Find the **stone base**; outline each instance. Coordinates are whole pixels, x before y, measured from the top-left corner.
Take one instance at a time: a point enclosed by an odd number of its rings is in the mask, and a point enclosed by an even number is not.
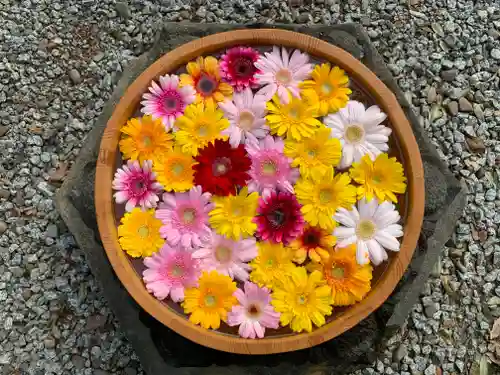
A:
[[[465,204],[465,195],[457,181],[440,160],[435,148],[424,133],[409,105],[381,57],[372,46],[362,27],[352,24],[332,26],[262,25],[174,24],[166,23],[153,48],[132,63],[124,73],[106,107],[87,138],[78,158],[58,193],[57,200],[58,210],[80,246],[84,250],[93,273],[98,281],[105,286],[103,292],[142,363],[144,369],[149,375],[167,374],[172,375],[277,374],[331,374],[342,375],[370,365],[376,357],[386,338],[404,323],[433,267],[444,244],[450,236]],[[270,27],[283,28],[311,35],[343,48],[365,64],[393,91],[411,123],[424,161],[426,193],[425,218],[419,243],[409,268],[391,297],[375,312],[357,326],[335,339],[312,348],[296,352],[265,356],[249,356],[225,353],[198,345],[176,334],[143,311],[128,294],[115,275],[100,241],[95,217],[94,200],[94,188],[95,168],[101,137],[105,126],[116,104],[130,83],[149,65],[163,54],[187,42],[214,33],[243,28],[266,28]]]

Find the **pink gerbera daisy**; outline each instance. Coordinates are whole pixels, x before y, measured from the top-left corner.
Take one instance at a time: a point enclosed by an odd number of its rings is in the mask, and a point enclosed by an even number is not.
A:
[[[197,250],[193,254],[193,258],[200,259],[202,269],[208,271],[215,270],[232,278],[242,281],[248,280],[250,267],[246,262],[248,262],[256,257],[258,252],[256,245],[256,241],[254,238],[244,239],[237,241],[233,241],[225,237],[219,235],[213,234],[211,243]]]
[[[150,93],[144,93],[141,112],[151,116],[155,119],[161,118],[162,122],[167,130],[173,127],[176,118],[183,114],[186,106],[194,102],[196,95],[195,89],[190,85],[185,85],[179,88],[179,77],[176,75],[169,75],[159,76],[160,86],[153,80],[149,89]]]
[[[274,45],[272,53],[264,53],[265,57],[262,55],[254,65],[262,72],[255,75],[259,84],[264,86],[257,93],[257,95],[263,95],[266,101],[270,100],[276,92],[282,103],[286,104],[290,101],[289,92],[295,97],[300,97],[298,84],[309,77],[313,69],[312,64],[309,63],[309,56],[296,49],[290,57],[288,52],[283,46],[281,54],[278,47]]]
[[[208,212],[214,207],[209,201],[211,193],[202,193],[202,186],[197,186],[184,193],[163,193],[163,202],[156,211],[156,217],[162,221],[163,225],[160,229],[160,235],[172,246],[180,246],[188,250],[195,249],[209,242],[211,237],[211,230],[208,224]]]
[[[148,160],[144,160],[142,168],[137,160],[128,160],[126,165],[124,165],[116,171],[112,184],[112,188],[117,191],[114,195],[116,202],[121,204],[126,202],[125,210],[129,212],[138,205],[143,209],[155,208],[159,199],[158,194],[162,191],[162,186],[156,180],[155,174],[152,170],[152,161]]]
[[[286,244],[301,234],[303,230],[305,221],[301,212],[301,206],[294,195],[287,192],[278,192],[272,191],[268,198],[262,197],[259,200],[259,205],[257,211],[257,215],[253,220],[258,226],[257,231],[257,235],[264,241],[282,242]]]
[[[247,139],[254,142],[264,137],[270,132],[264,117],[266,108],[266,102],[262,96],[254,96],[251,89],[247,88],[240,92],[233,94],[233,100],[229,100],[219,103],[219,107],[223,110],[231,125],[221,133],[224,135],[228,135],[230,144],[234,148]]]
[[[175,303],[184,300],[184,289],[196,286],[198,278],[200,274],[199,263],[196,259],[192,258],[191,253],[178,248],[174,249],[165,244],[159,251],[150,257],[146,257],[143,262],[147,269],[143,271],[143,279],[146,285],[147,290],[161,301],[169,296]]]
[[[279,138],[274,138],[269,135],[258,142],[246,141],[246,149],[252,160],[252,165],[250,171],[251,180],[247,183],[250,192],[258,191],[265,197],[269,196],[272,190],[279,189],[294,193],[293,185],[296,181],[299,175],[298,169],[290,167],[292,160],[284,155],[284,141]]]
[[[249,47],[234,47],[227,50],[225,54],[221,56],[220,65],[220,70],[222,78],[232,86],[234,87],[235,91],[240,91],[247,87],[256,88],[257,84],[255,76],[259,71],[254,64],[256,63],[260,56],[258,51]]]
[[[266,328],[277,329],[279,325],[280,313],[276,312],[270,304],[271,298],[269,289],[265,287],[261,288],[255,284],[250,282],[245,282],[244,287],[244,291],[238,288],[233,295],[238,299],[239,305],[234,306],[231,312],[228,313],[227,322],[229,326],[239,326],[239,333],[241,337],[255,339],[256,337],[260,338],[264,337]]]

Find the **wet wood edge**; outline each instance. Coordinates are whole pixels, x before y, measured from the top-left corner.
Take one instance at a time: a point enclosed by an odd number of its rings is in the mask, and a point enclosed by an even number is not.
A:
[[[391,294],[407,267],[417,244],[424,215],[424,177],[421,156],[411,127],[393,93],[363,64],[347,52],[319,39],[295,32],[271,29],[239,30],[210,35],[185,44],[164,55],[149,67],[131,84],[118,104],[108,122],[102,138],[96,171],[95,188],[96,215],[102,242],[115,272],[122,283],[137,303],[156,319],[183,336],[202,345],[229,352],[244,354],[270,354],[297,350],[314,346],[331,339],[350,329],[380,306]],[[401,142],[406,174],[408,181],[408,214],[400,251],[393,259],[376,287],[360,302],[352,306],[350,310],[325,326],[315,329],[310,333],[302,333],[291,336],[257,340],[245,339],[202,328],[189,322],[187,318],[169,309],[147,292],[140,277],[135,272],[126,254],[121,250],[118,240],[112,195],[112,184],[114,165],[120,134],[120,128],[132,115],[153,79],[169,72],[201,55],[206,55],[227,47],[238,44],[261,45],[279,45],[296,48],[340,66],[351,77],[365,87],[373,96],[393,125],[394,136]]]

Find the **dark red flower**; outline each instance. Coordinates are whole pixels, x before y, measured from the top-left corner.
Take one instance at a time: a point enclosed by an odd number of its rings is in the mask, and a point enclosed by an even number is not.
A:
[[[272,191],[270,195],[259,199],[259,205],[257,211],[257,216],[253,219],[257,226],[257,236],[264,240],[287,243],[299,236],[302,232],[305,224],[301,211],[301,206],[297,201],[295,195],[288,192],[280,192]]]
[[[199,155],[194,158],[199,163],[193,166],[194,174],[194,184],[201,186],[204,192],[208,192],[215,195],[225,196],[230,195],[235,195],[239,187],[246,186],[247,182],[250,178],[248,172],[251,166],[251,161],[247,154],[244,145],[240,145],[236,148],[232,148],[228,141],[216,140],[215,141],[199,151]]]
[[[259,52],[252,48],[248,47],[234,47],[227,50],[225,54],[221,56],[220,65],[221,75],[224,80],[234,87],[235,91],[240,91],[247,87],[256,88],[257,86],[255,75],[261,72],[255,67],[254,63],[259,59]]]

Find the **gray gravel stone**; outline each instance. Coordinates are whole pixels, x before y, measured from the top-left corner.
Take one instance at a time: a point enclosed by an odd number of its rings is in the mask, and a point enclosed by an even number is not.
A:
[[[469,112],[473,111],[473,107],[471,103],[464,97],[461,97],[459,100],[459,107],[460,111],[465,112]]]
[[[74,84],[78,84],[82,82],[81,76],[77,69],[71,69],[68,74],[71,80]]]

